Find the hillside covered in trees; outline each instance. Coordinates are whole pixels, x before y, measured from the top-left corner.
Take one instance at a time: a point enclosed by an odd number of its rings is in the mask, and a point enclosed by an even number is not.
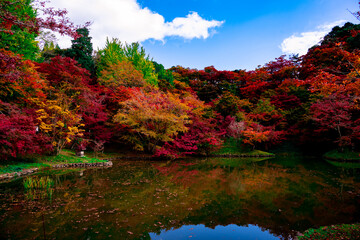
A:
[[[163,65],[152,60],[138,43],[124,44],[118,39],[107,39],[105,47],[94,53],[88,24],[76,28],[67,18],[64,11],[57,11],[40,6],[37,11],[31,0],[18,1],[6,0],[0,2],[0,157],[6,159],[19,159],[35,154],[56,155],[64,148],[83,150],[103,151],[106,146],[130,146],[137,150],[152,154],[157,157],[176,158],[188,155],[206,155],[221,148],[223,144],[230,141],[241,149],[271,150],[289,142],[297,146],[304,151],[322,153],[334,149],[341,151],[360,151],[360,25],[347,23],[342,27],[336,27],[317,45],[312,47],[305,56],[282,56],[254,70],[221,71],[209,66],[202,70],[184,68],[178,65],[166,70]],[[43,47],[39,47],[37,37],[43,36],[47,29],[75,37],[70,49],[61,49],[49,39],[43,38]],[[41,8],[44,14],[41,19],[37,14]]]

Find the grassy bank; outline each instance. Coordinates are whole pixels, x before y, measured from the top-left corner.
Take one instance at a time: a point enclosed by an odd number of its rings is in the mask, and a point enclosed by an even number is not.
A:
[[[360,162],[360,152],[346,150],[342,152],[340,152],[336,150],[331,150],[333,151],[328,152],[323,155],[323,157],[330,160],[339,161],[345,161],[352,162],[350,161],[356,162]]]
[[[275,156],[274,154],[259,150],[253,150],[253,149],[242,146],[238,141],[232,138],[228,138],[225,142],[222,148],[217,151],[211,153],[211,155],[217,156],[240,157],[268,157]]]
[[[306,231],[303,235],[298,237],[299,240],[310,240],[316,239],[320,240],[333,239],[339,239],[348,240],[359,239],[360,237],[360,225],[359,223],[357,224],[351,224],[335,225],[331,226],[321,227],[317,229],[310,229]]]
[[[18,161],[6,161],[0,162],[0,174],[10,173],[15,172],[20,172],[27,169],[36,168],[42,169],[44,168],[48,168],[55,164],[72,163],[90,163],[107,162],[103,159],[108,157],[108,155],[102,153],[102,158],[89,156],[81,157],[76,156],[75,152],[70,150],[63,150],[59,155],[55,156],[39,156],[26,159],[21,159]]]
[[[49,167],[52,165],[46,163],[32,162],[7,162],[5,163],[0,163],[0,174],[10,173],[15,172],[20,172],[26,169],[39,168],[39,169]]]

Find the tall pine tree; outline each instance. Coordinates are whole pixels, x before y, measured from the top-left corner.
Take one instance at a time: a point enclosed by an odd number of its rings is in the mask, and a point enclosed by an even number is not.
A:
[[[93,77],[95,73],[95,65],[92,56],[93,49],[91,41],[91,37],[89,37],[89,30],[86,28],[81,28],[77,30],[77,33],[81,35],[82,36],[74,40],[72,40],[72,44],[71,48],[67,49],[65,52],[65,56],[70,57],[76,60],[82,67],[86,69],[90,72]]]

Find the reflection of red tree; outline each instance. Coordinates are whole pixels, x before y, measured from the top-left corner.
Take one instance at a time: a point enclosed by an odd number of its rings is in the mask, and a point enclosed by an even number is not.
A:
[[[177,164],[172,164],[169,166],[165,166],[153,165],[160,173],[166,176],[171,176],[171,181],[175,183],[176,184],[180,184],[185,187],[188,187],[194,184],[198,181],[199,171],[197,170],[189,170],[183,167],[188,166],[192,165],[193,164],[185,163],[180,164],[182,165],[175,163]]]

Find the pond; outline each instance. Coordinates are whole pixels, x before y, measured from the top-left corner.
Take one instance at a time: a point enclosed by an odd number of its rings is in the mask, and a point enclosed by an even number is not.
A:
[[[112,168],[100,169],[43,171],[33,178],[48,177],[54,183],[46,188],[30,189],[24,188],[24,179],[19,179],[12,182],[0,184],[0,239],[172,239],[292,239],[298,234],[309,228],[335,224],[360,222],[360,187],[359,170],[339,168],[319,159],[283,158],[269,159],[232,159],[216,158],[171,162],[127,161],[117,160]]]

